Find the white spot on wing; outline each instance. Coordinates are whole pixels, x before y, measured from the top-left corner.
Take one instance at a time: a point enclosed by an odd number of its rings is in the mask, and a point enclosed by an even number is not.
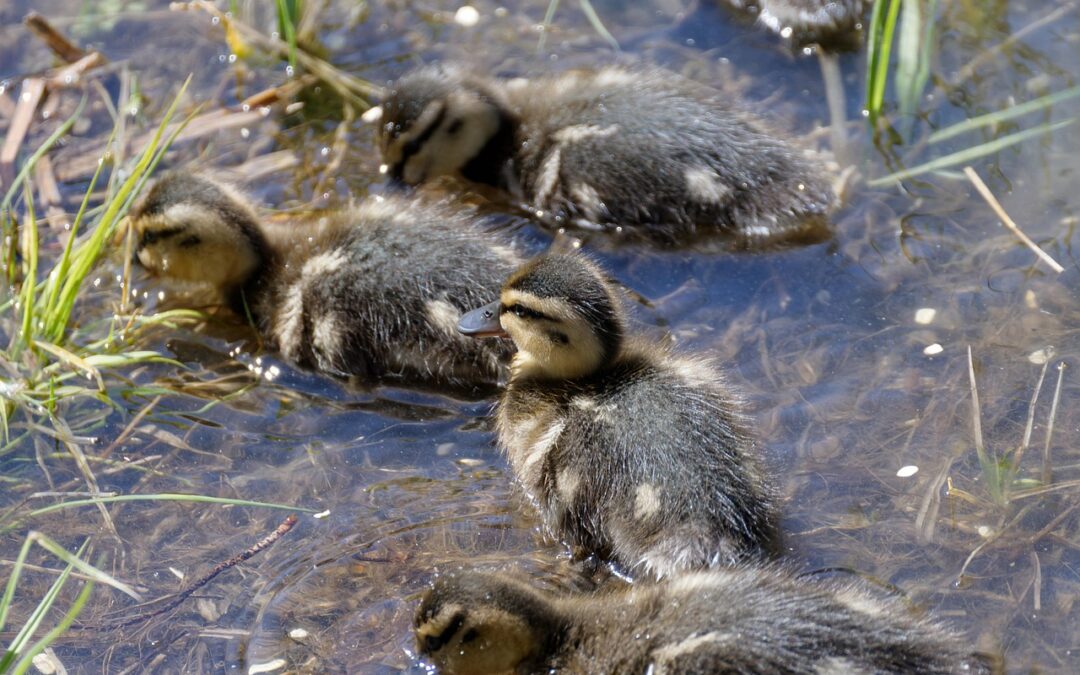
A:
[[[302,276],[305,280],[309,280],[313,277],[329,273],[341,268],[346,262],[346,257],[343,251],[335,250],[315,256],[314,256],[305,263],[302,270]]]
[[[599,87],[620,86],[629,86],[637,83],[637,78],[631,73],[617,69],[605,69],[596,74],[594,84]]]
[[[571,125],[556,131],[553,135],[554,140],[559,143],[575,143],[589,138],[598,137],[602,138],[615,134],[618,130],[618,125],[611,125],[606,127],[602,127],[595,125]]]
[[[458,309],[444,300],[431,300],[426,303],[426,311],[429,321],[435,326],[454,337],[462,337],[457,329],[457,325],[461,315]]]
[[[588,184],[580,183],[572,186],[570,190],[571,195],[576,203],[581,207],[586,217],[594,221],[599,220],[604,214],[606,208],[595,188]]]
[[[536,184],[536,202],[541,205],[546,204],[554,190],[558,182],[560,170],[561,158],[561,151],[557,146],[545,157],[541,164]]]
[[[728,199],[732,191],[730,187],[721,182],[715,172],[705,168],[690,168],[685,171],[684,176],[688,193],[693,198],[701,202],[709,204],[718,204]]]
[[[313,345],[316,351],[330,361],[322,365],[326,367],[335,367],[341,352],[342,341],[341,326],[333,312],[329,312],[315,320],[313,335]]]
[[[535,464],[543,459],[556,442],[561,434],[565,426],[565,422],[561,420],[555,422],[544,431],[531,446],[521,468],[522,473],[528,472]]]
[[[571,469],[563,469],[558,472],[556,482],[556,486],[559,497],[566,503],[572,503],[575,497],[581,481],[581,476],[575,471]]]
[[[635,519],[646,519],[655,515],[659,510],[661,505],[657,489],[654,485],[647,483],[642,483],[637,488],[635,493],[634,512]]]
[[[274,333],[278,343],[278,348],[287,359],[296,361],[298,357],[302,339],[304,305],[303,300],[303,286],[301,282],[297,282],[290,287],[283,303],[276,316]]]
[[[657,649],[652,652],[655,667],[653,672],[657,675],[669,672],[667,666],[680,657],[691,654],[706,645],[730,640],[734,636],[718,631],[713,631],[699,636],[693,636],[674,644],[666,645]]]

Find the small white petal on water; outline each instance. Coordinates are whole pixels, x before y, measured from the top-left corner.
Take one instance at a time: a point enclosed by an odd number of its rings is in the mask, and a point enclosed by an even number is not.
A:
[[[383,110],[381,106],[374,106],[361,115],[361,120],[366,123],[375,123],[381,120],[383,114]]]
[[[454,15],[454,22],[465,27],[471,27],[476,25],[479,21],[480,15],[477,9],[469,5],[466,5],[459,8]]]
[[[185,574],[181,571],[171,566],[167,569],[182,582],[185,578]]]
[[[278,658],[271,661],[259,664],[254,664],[249,667],[248,671],[248,675],[256,675],[260,673],[265,673],[274,672],[283,668],[287,665],[287,661],[282,658]]]
[[[977,528],[978,535],[984,538],[989,538],[993,533],[993,529],[986,525],[982,525]]]
[[[933,322],[937,310],[933,308],[925,308],[925,307],[917,310],[914,317],[915,323],[922,325],[927,325]]]
[[[1028,355],[1028,360],[1035,365],[1040,365],[1044,364],[1052,358],[1053,358],[1055,351],[1052,347],[1046,347],[1035,351]]]
[[[919,471],[919,467],[915,465],[906,465],[898,470],[896,474],[899,477],[904,478],[909,477],[915,475]]]
[[[317,519],[321,519],[326,517],[330,515],[331,511],[328,509],[319,513],[313,514],[313,518]]]
[[[302,628],[294,628],[288,632],[289,637],[295,641],[302,641],[308,637],[309,633],[306,629]]]
[[[923,353],[929,356],[936,355],[942,353],[944,350],[943,346],[938,343],[934,343],[924,348]]]

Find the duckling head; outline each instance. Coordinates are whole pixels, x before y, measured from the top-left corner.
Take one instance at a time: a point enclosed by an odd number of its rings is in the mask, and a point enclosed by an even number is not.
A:
[[[539,658],[547,634],[558,634],[548,602],[533,589],[496,575],[476,572],[458,572],[440,578],[422,599],[414,621],[418,651],[438,666],[440,672],[451,675],[514,673],[520,664]]]
[[[208,284],[225,293],[243,285],[265,261],[267,247],[253,211],[246,201],[229,187],[200,175],[173,171],[159,179],[130,215],[130,225],[134,230],[136,245],[135,255],[137,262],[152,274],[175,280]]]
[[[453,68],[435,66],[420,69],[404,76],[395,84],[382,106],[378,140],[384,163],[380,170],[388,173],[396,180],[415,185],[437,176],[457,173],[482,151],[486,144],[498,133],[504,118],[504,105],[496,92],[482,82]]]
[[[597,266],[582,255],[544,255],[530,261],[512,275],[504,285],[498,301],[464,315],[459,322],[459,332],[473,337],[510,336],[518,350],[513,362],[513,376],[543,379],[573,379],[591,374],[616,357],[622,344],[625,327],[621,306],[614,289]]]

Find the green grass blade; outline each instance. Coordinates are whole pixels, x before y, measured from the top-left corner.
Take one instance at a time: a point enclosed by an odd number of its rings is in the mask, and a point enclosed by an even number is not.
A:
[[[542,51],[545,45],[548,32],[552,24],[553,19],[559,5],[559,0],[550,0],[541,25],[541,30],[537,44],[537,52]]]
[[[617,51],[621,51],[620,45],[612,34],[611,34],[603,23],[589,0],[579,0],[580,7],[595,31],[613,47]]]
[[[940,169],[968,163],[974,160],[994,153],[1011,146],[1040,135],[1058,130],[1075,122],[1076,118],[1060,122],[1044,124],[1034,128],[1011,134],[989,142],[935,159],[920,165],[867,181],[867,185],[871,187],[878,187]]]
[[[26,269],[23,281],[23,287],[20,294],[23,307],[22,327],[19,335],[15,336],[12,352],[16,357],[23,349],[32,344],[35,333],[35,294],[37,286],[38,251],[38,236],[36,216],[33,207],[33,201],[28,182],[24,183],[27,214],[27,221],[23,230],[26,234],[27,246],[27,258]]]
[[[10,665],[36,631],[72,572],[74,565],[68,564],[51,586],[30,615],[8,647],[7,651],[0,660],[0,672],[4,672]],[[79,548],[78,555],[82,554],[86,547],[89,539]],[[28,541],[32,541],[34,533],[27,537]]]
[[[102,584],[107,585],[129,596],[138,602],[142,601],[141,597],[134,589],[81,559],[81,557],[72,554],[53,540],[40,532],[32,531],[29,536],[34,539],[41,546],[57,557],[64,561],[95,581]]]
[[[972,118],[937,131],[928,137],[928,143],[936,143],[979,128],[996,124],[1040,110],[1045,109],[1064,101],[1080,96],[1080,85],[1052,94],[1046,95],[1025,103],[1010,107],[1003,110],[989,113]]]
[[[901,8],[899,24],[899,36],[897,40],[897,62],[895,70],[895,89],[900,115],[905,118],[913,115],[918,106],[917,76],[919,69],[921,28],[922,24],[921,0],[903,0]]]
[[[175,97],[150,141],[139,157],[135,167],[111,200],[108,207],[99,220],[96,228],[88,240],[81,245],[73,258],[72,265],[54,306],[50,308],[45,328],[41,333],[45,341],[57,344],[62,344],[77,295],[85,279],[97,262],[117,223],[128,205],[128,199],[133,196],[134,189],[145,176],[161,145],[162,138],[191,80],[190,75]],[[180,132],[176,129],[170,139]]]
[[[294,74],[296,72],[297,54],[297,48],[296,21],[299,16],[299,7],[297,2],[291,3],[287,0],[277,0],[278,18],[279,26],[284,36],[289,47],[289,64]],[[290,4],[294,5],[295,12],[296,16],[290,11]]]
[[[308,513],[316,513],[314,509],[305,508],[292,505],[227,498],[222,498],[202,495],[175,493],[160,493],[156,494],[118,495],[117,496],[75,500],[55,504],[30,511],[27,516],[37,516],[65,509],[103,503],[110,503],[144,501],[171,501],[209,503],[297,511]]]
[[[98,163],[72,224],[62,256],[49,275],[43,296],[43,300],[46,313],[48,308],[55,307],[61,283],[66,278],[70,268],[72,251],[82,222],[85,216],[90,199],[95,189],[101,173],[105,165],[103,157]],[[110,147],[114,141],[118,126],[115,124],[105,147]]]
[[[33,542],[28,537],[24,542],[17,557],[3,595],[0,599],[0,631],[4,627],[13,599],[15,588],[17,585],[28,553]]]
[[[84,95],[73,114],[59,127],[46,140],[30,157],[25,163],[6,193],[0,205],[0,212],[8,210],[15,192],[25,180],[27,176],[42,156],[61,138],[66,134],[80,117],[88,98]]]
[[[887,83],[891,51],[901,0],[876,0],[872,15],[868,41],[867,87],[867,97],[866,108],[872,121],[876,121],[883,109],[884,95]],[[883,6],[888,2],[887,9]]]
[[[43,651],[59,637],[67,631],[83,609],[93,590],[94,586],[93,582],[87,582],[67,612],[58,624],[27,650],[23,657],[12,671],[12,675],[24,675],[33,663],[33,658]]]

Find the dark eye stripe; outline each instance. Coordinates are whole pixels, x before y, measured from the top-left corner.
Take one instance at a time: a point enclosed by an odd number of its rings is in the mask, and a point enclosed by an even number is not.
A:
[[[445,630],[440,635],[430,635],[425,637],[424,646],[429,653],[436,651],[444,645],[462,628],[465,618],[465,613],[459,612],[453,617]]]
[[[545,320],[558,323],[558,320],[548,316],[543,313],[518,303],[502,307],[500,311],[512,313],[518,317],[539,320]]]
[[[440,103],[439,109],[433,121],[418,135],[406,143],[402,149],[402,154],[398,164],[403,165],[407,162],[409,158],[416,154],[420,149],[430,138],[442,122],[446,113],[446,105]]]
[[[170,228],[165,228],[157,230],[148,230],[143,233],[140,239],[140,245],[145,246],[174,237],[184,232],[186,228],[182,227],[174,227]]]

